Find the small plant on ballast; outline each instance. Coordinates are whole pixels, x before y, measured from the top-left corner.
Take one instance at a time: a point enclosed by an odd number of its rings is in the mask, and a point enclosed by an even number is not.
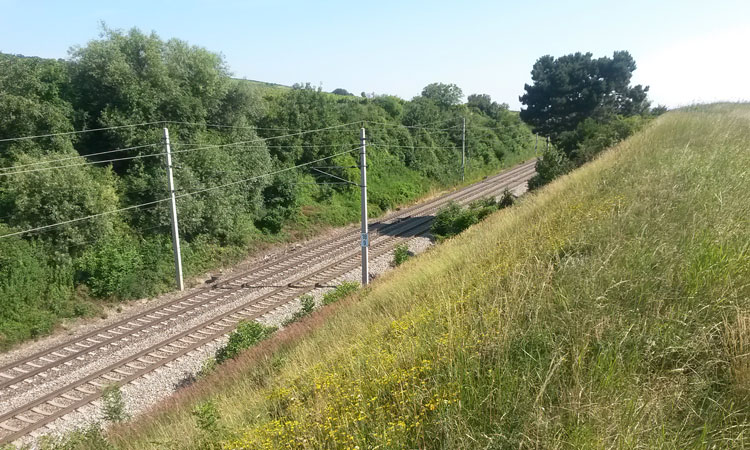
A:
[[[125,408],[125,404],[123,399],[121,390],[119,384],[110,384],[103,389],[102,396],[102,410],[104,418],[108,421],[114,423],[122,422],[128,418]]]
[[[393,262],[393,266],[399,266],[411,257],[411,254],[406,244],[400,244],[395,247],[394,251]]]
[[[314,299],[312,295],[307,294],[300,297],[301,309],[297,311],[290,317],[285,320],[282,324],[282,326],[287,326],[311,314],[314,309],[315,305]]]

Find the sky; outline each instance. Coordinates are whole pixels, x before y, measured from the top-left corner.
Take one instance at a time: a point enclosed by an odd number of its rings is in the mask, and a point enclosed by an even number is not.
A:
[[[456,83],[465,94],[486,93],[518,110],[524,83],[531,83],[530,71],[535,61],[542,55],[560,56],[579,51],[593,53],[595,57],[610,56],[617,50],[629,50],[638,64],[632,83],[649,85],[652,102],[672,107],[719,100],[750,100],[750,0],[663,0],[473,1],[469,2],[421,1],[228,1],[182,0],[76,1],[0,0],[0,52],[66,59],[70,48],[98,38],[103,21],[109,28],[151,30],[164,39],[177,38],[221,54],[235,77],[290,85],[307,81],[328,91],[342,87],[356,94],[361,92],[396,95],[409,100],[431,82]]]

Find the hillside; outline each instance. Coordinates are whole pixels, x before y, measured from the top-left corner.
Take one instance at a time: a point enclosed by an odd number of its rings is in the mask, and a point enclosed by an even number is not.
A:
[[[750,287],[749,228],[750,105],[718,104],[671,112],[586,166],[554,182],[515,207],[502,211],[376,282],[371,289],[288,328],[190,388],[160,410],[110,432],[109,443],[116,448],[204,448],[221,443],[224,448],[542,448],[701,447],[743,448],[750,444]],[[72,438],[98,448],[104,444],[96,431]]]

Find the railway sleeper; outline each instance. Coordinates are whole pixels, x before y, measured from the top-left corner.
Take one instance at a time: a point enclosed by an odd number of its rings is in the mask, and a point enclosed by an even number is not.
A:
[[[57,408],[65,408],[67,405],[58,401],[58,399],[50,399],[52,400],[48,400],[47,403]]]
[[[0,428],[2,428],[6,430],[14,433],[19,431],[23,428],[17,428],[7,424],[7,422],[2,422],[4,423],[0,423]]]
[[[17,414],[19,415],[14,416],[14,418],[20,421],[25,423],[32,424],[36,423],[38,420],[29,419],[22,414]]]
[[[43,410],[41,406],[37,406],[32,408],[31,407],[30,411],[43,416],[48,416],[54,413]]]
[[[61,394],[60,397],[76,402],[80,401],[83,398],[77,397],[76,397],[68,393],[63,393],[65,394]],[[47,402],[50,403],[53,401],[51,400]]]

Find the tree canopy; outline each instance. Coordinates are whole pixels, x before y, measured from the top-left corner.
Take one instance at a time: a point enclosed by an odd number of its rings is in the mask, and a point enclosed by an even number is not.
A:
[[[421,95],[422,97],[430,99],[440,106],[446,107],[449,106],[458,105],[463,97],[463,92],[456,84],[432,83],[423,88]]]
[[[563,133],[575,130],[578,125],[588,118],[602,119],[614,115],[627,116],[641,114],[648,111],[649,103],[647,96],[648,87],[630,85],[632,74],[636,67],[635,61],[627,51],[615,51],[612,58],[606,57],[594,59],[591,53],[574,53],[557,58],[547,55],[540,58],[535,63],[531,72],[533,83],[524,85],[525,93],[519,98],[525,108],[521,110],[521,119],[532,126],[536,132],[550,137],[553,142],[558,142]]]

